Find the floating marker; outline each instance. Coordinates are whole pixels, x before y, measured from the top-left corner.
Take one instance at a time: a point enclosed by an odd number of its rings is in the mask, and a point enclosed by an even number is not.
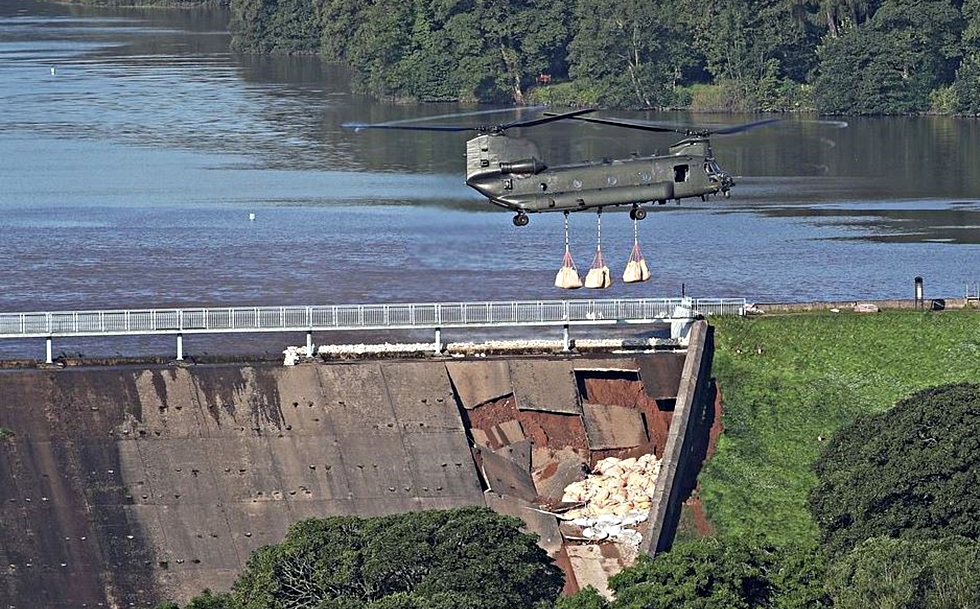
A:
[[[249,213],[249,219],[250,221],[254,221],[255,219],[255,213]]]

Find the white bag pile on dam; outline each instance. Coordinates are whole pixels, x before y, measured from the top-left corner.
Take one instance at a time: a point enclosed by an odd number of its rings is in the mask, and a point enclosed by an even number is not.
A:
[[[564,491],[562,502],[585,502],[584,506],[567,511],[561,516],[582,529],[581,537],[594,541],[608,540],[638,546],[642,540],[642,534],[631,528],[647,520],[652,504],[652,497],[660,469],[660,461],[651,453],[637,458],[622,459],[611,457],[599,461],[591,474],[586,479],[569,484]]]
[[[648,511],[652,504],[652,497],[660,469],[660,461],[651,453],[636,458],[622,459],[611,457],[599,461],[591,474],[583,480],[571,483],[564,490],[562,502],[584,502],[585,506],[570,510],[564,515],[569,518],[594,517],[605,515],[625,516],[633,510]]]

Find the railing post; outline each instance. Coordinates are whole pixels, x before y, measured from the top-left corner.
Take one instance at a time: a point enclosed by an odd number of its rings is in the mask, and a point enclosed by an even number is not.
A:
[[[570,351],[570,345],[569,324],[563,324],[563,351],[567,352]]]
[[[313,351],[312,330],[307,330],[306,341],[307,356],[311,358],[314,356]]]
[[[437,327],[435,329],[435,354],[441,354],[443,350],[441,335],[441,328]]]
[[[184,358],[183,357],[182,333],[178,333],[176,336],[176,360],[181,362]]]
[[[52,351],[52,337],[48,336],[46,339],[46,355],[45,364],[53,364]]]

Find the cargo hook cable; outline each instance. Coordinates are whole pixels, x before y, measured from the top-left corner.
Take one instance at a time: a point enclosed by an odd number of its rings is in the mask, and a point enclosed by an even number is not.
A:
[[[591,268],[594,269],[599,269],[605,266],[603,262],[601,247],[601,207],[597,212],[597,249]]]
[[[565,247],[565,251],[563,259],[563,267],[575,269],[575,266],[570,251],[569,228],[569,213],[566,209],[564,212],[564,227]]]

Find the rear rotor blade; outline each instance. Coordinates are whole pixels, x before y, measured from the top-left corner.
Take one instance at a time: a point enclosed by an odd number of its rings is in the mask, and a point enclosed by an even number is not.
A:
[[[765,120],[757,121],[743,124],[714,130],[707,133],[711,134],[728,134],[740,132],[762,126],[779,122],[779,119],[767,119]]]

